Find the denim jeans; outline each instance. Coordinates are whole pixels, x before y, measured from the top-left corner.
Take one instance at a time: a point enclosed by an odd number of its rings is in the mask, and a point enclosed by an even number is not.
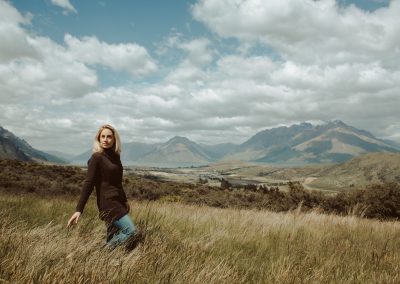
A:
[[[136,228],[133,222],[127,213],[126,215],[125,215],[119,219],[113,222],[113,226],[119,229],[119,231],[115,233],[111,239],[107,241],[107,245],[114,247],[124,243],[128,238],[136,232]]]

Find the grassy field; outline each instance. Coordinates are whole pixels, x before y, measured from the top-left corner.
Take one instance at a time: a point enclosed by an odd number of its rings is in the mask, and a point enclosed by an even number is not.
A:
[[[0,197],[0,283],[400,283],[400,223],[319,214],[315,212],[305,214],[294,211],[284,213],[250,210],[223,209],[173,203],[131,201],[131,215],[143,232],[145,239],[137,248],[130,252],[122,248],[111,251],[102,248],[105,230],[104,224],[98,220],[94,199],[90,201],[78,225],[71,229],[64,228],[74,208],[76,199],[55,197],[45,198],[34,195],[15,196],[2,193]]]

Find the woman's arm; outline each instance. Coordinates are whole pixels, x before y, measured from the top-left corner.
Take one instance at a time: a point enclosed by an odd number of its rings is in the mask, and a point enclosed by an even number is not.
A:
[[[100,155],[96,153],[91,157],[88,162],[88,168],[85,181],[81,192],[80,198],[76,207],[75,213],[72,216],[68,222],[68,226],[75,223],[75,224],[78,222],[79,218],[83,211],[88,199],[94,188],[98,171],[98,167],[100,156]]]

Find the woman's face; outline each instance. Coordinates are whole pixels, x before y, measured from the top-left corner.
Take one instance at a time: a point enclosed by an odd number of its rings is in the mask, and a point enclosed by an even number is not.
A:
[[[100,144],[102,148],[107,149],[112,147],[114,143],[114,137],[113,133],[110,129],[106,128],[102,130],[100,134]]]

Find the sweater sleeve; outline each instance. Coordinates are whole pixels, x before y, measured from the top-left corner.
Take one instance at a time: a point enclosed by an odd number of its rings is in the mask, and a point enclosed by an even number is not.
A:
[[[93,190],[95,185],[96,179],[99,169],[99,162],[100,156],[95,153],[91,157],[88,162],[88,168],[85,181],[82,189],[79,201],[76,207],[76,211],[82,213],[89,197]]]
[[[126,202],[127,202],[127,199],[126,194],[124,190],[122,184],[122,180],[120,184],[119,185],[120,190],[121,188],[121,193],[123,201]]]
[[[126,194],[123,188],[122,190],[122,197],[124,202],[127,202],[127,199]]]
[[[123,168],[121,163],[120,161],[121,170],[120,179],[119,188],[121,189],[121,193],[123,202],[127,202],[128,201],[127,198],[126,194],[123,188],[122,181],[123,183]]]

